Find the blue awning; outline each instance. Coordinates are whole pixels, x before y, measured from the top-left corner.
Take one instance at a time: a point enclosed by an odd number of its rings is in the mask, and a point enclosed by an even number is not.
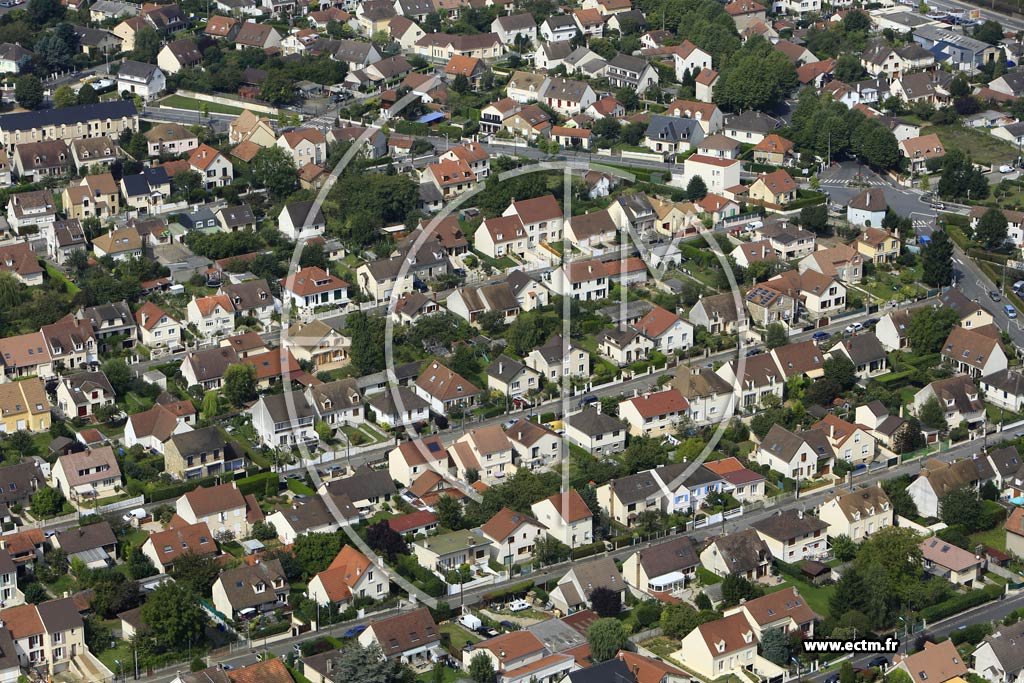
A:
[[[417,118],[417,123],[423,123],[427,124],[435,122],[444,119],[444,114],[440,112],[432,112],[421,116],[418,120]]]

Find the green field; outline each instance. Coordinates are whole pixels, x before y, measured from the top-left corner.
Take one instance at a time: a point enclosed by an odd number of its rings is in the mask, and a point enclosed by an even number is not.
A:
[[[929,126],[921,130],[921,135],[936,133],[947,150],[956,149],[970,155],[975,162],[988,165],[1013,162],[1018,155],[1017,150],[1009,143],[999,139],[979,129],[968,128],[959,124]]]
[[[244,109],[243,107],[237,107],[211,102],[202,102],[194,98],[190,98],[175,94],[167,97],[158,102],[162,106],[195,111],[199,111],[202,105],[205,104],[208,112],[213,113],[232,114],[234,115],[241,114]]]

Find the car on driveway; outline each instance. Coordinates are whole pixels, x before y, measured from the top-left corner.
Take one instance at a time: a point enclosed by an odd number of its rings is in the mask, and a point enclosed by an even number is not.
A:
[[[999,173],[1005,174],[1012,173],[1014,169],[1010,164],[1004,164],[999,167]]]

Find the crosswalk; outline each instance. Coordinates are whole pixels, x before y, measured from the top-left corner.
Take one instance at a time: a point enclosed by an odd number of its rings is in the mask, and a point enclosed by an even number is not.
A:
[[[882,179],[875,177],[877,178],[862,179],[855,182],[848,179],[819,179],[819,183],[822,185],[837,186],[879,186],[888,185],[888,183]]]

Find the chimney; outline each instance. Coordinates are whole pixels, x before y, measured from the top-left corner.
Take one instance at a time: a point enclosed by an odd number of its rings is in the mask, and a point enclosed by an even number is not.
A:
[[[503,374],[503,365],[504,367],[503,361],[499,361],[498,369],[498,373],[499,375]]]
[[[798,510],[798,519],[802,520],[804,516],[804,510],[801,508],[802,509]]]

